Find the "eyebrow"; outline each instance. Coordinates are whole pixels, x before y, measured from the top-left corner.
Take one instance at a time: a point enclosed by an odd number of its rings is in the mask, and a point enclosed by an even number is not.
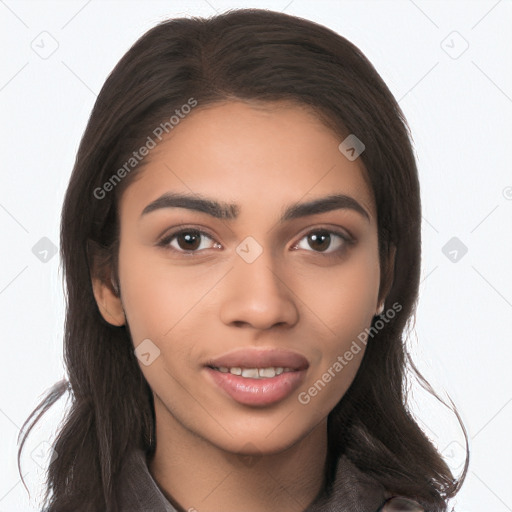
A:
[[[167,208],[183,208],[204,213],[219,219],[229,220],[233,220],[237,218],[240,212],[240,206],[236,204],[221,202],[196,195],[181,194],[168,192],[161,196],[146,206],[142,212],[141,217],[157,210]],[[358,213],[370,222],[370,215],[361,204],[352,197],[342,194],[335,194],[302,203],[296,203],[286,207],[280,219],[280,222],[287,221],[307,216],[326,212],[338,209],[348,209]]]

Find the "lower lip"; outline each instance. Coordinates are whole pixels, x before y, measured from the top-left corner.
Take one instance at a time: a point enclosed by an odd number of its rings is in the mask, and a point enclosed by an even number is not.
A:
[[[244,405],[263,406],[274,404],[290,396],[301,384],[305,378],[306,370],[284,372],[278,376],[270,378],[255,379],[242,377],[228,373],[223,373],[208,367],[205,369],[215,383],[234,400]]]

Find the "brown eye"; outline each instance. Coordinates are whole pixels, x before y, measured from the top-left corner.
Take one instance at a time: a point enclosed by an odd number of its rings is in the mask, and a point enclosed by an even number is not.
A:
[[[196,250],[200,246],[201,238],[201,234],[197,232],[183,232],[177,235],[176,234],[176,239],[180,248],[184,250]]]
[[[204,249],[215,248],[220,248],[220,244],[216,242],[206,233],[202,231],[193,229],[183,229],[167,236],[157,245],[179,253],[197,253]]]
[[[345,246],[351,242],[348,236],[344,235],[344,234],[323,229],[321,230],[312,231],[302,238],[294,247],[294,249],[304,249],[315,252],[328,254],[337,252],[343,250]]]
[[[330,233],[326,232],[318,232],[313,234],[308,235],[308,243],[310,247],[317,251],[323,252],[328,249],[331,243],[331,238]]]

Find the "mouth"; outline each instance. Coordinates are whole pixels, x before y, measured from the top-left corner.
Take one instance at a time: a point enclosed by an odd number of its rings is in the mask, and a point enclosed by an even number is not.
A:
[[[304,380],[309,364],[306,358],[300,354],[291,351],[245,349],[232,352],[211,361],[204,367],[211,383],[224,394],[240,404],[254,406],[269,406],[281,401],[290,396]]]
[[[214,370],[218,371],[222,373],[229,373],[233,375],[240,376],[244,378],[253,379],[257,379],[274,378],[280,375],[285,372],[296,371],[289,368],[278,367],[256,368],[228,367],[220,366],[222,367],[217,367],[211,366],[210,368]]]

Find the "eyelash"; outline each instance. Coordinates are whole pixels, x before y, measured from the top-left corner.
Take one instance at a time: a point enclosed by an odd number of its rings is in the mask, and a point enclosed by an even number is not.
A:
[[[293,248],[297,247],[301,241],[313,234],[320,234],[318,233],[333,235],[341,239],[341,247],[332,251],[316,251],[312,249],[307,252],[312,252],[323,256],[324,257],[341,257],[344,253],[349,245],[353,245],[355,243],[355,239],[341,231],[334,230],[330,228],[318,227],[304,234],[293,246]],[[173,232],[165,236],[158,242],[158,246],[181,255],[192,256],[202,251],[197,249],[192,251],[189,251],[175,248],[170,246],[171,241],[180,235],[185,233],[203,236],[210,239],[216,244],[218,244],[208,232],[194,227],[186,227]]]

